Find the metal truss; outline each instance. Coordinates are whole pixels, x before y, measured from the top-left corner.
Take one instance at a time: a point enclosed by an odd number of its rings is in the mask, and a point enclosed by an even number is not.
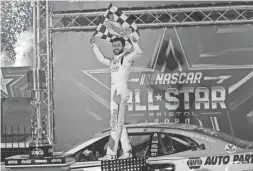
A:
[[[34,29],[36,44],[35,50],[36,62],[36,67],[45,70],[46,74],[47,84],[47,88],[44,92],[44,98],[42,103],[43,107],[43,116],[47,115],[47,119],[48,123],[47,125],[48,129],[48,132],[47,130],[49,136],[52,141],[54,140],[53,135],[53,102],[53,79],[52,74],[53,66],[52,59],[50,55],[51,47],[50,42],[50,38],[49,21],[49,2],[48,0],[45,0],[41,1],[35,1],[34,4]]]
[[[167,26],[165,27],[180,26],[195,26],[204,25],[227,24],[246,24],[253,23],[253,4],[248,4],[244,3],[238,4],[233,4],[230,3],[226,4],[192,5],[183,7],[177,6],[172,6],[155,9],[142,9],[136,10],[132,9],[126,10],[122,10],[126,15],[130,15],[139,27],[160,27]],[[63,31],[86,30],[95,29],[99,22],[99,16],[103,15],[105,11],[96,12],[96,11],[94,12],[59,12],[51,14],[52,23],[51,27],[52,31]]]

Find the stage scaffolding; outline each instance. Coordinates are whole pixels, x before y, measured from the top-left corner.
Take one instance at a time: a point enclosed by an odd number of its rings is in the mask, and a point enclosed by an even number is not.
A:
[[[132,19],[136,22],[139,28],[160,27],[176,27],[191,26],[218,25],[253,24],[253,2],[228,2],[226,3],[198,4],[188,5],[180,5],[166,6],[154,8],[145,7],[137,9],[133,8],[125,9],[121,10],[128,15],[131,15]],[[53,84],[53,66],[52,41],[52,34],[55,32],[78,31],[83,31],[94,30],[98,24],[99,16],[103,15],[106,9],[98,11],[99,10],[94,10],[94,12],[80,11],[60,11],[54,12],[50,3],[48,0],[44,1],[35,1],[35,7],[37,10],[35,31],[36,29],[38,34],[35,34],[37,46],[36,48],[38,65],[47,72],[48,88],[45,92],[46,96],[44,102],[47,107],[49,119],[49,130],[50,136],[53,140],[54,130],[53,117],[54,113]]]
[[[52,59],[53,61],[52,55],[50,55],[51,51],[51,41],[50,20],[49,15],[51,12],[50,5],[48,0],[44,0],[46,1],[34,1],[33,4],[33,25],[34,41],[35,39],[34,46],[34,55],[36,56],[35,67],[45,70],[46,74],[47,84],[47,88],[44,92],[44,99],[42,102],[43,108],[43,112],[42,117],[47,114],[48,122],[47,128],[48,130],[48,134],[51,140],[54,140],[54,123],[53,116],[54,112],[53,101],[53,65]]]

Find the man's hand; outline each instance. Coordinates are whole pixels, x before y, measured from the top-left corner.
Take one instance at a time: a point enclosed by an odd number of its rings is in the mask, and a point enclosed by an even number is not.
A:
[[[93,44],[95,43],[95,36],[92,36],[89,41],[91,46]]]
[[[125,31],[128,35],[132,33],[132,29],[129,27],[128,27],[124,29]]]
[[[136,38],[133,36],[131,36],[131,40],[135,43],[137,42]]]

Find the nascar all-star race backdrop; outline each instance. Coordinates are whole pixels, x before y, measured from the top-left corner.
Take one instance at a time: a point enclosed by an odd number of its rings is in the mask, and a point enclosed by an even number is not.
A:
[[[210,26],[173,28],[154,28],[140,29],[140,45],[143,51],[142,57],[135,62],[131,71],[129,86],[131,93],[126,109],[126,123],[151,122],[183,122],[195,124],[229,133],[243,139],[253,141],[252,129],[253,99],[253,25],[239,25],[237,26]],[[100,130],[109,127],[110,112],[109,114],[110,76],[109,69],[102,65],[95,57],[89,44],[89,39],[94,32],[58,32],[53,34],[54,74],[54,93],[56,128],[56,147],[63,149],[67,148]],[[96,42],[105,56],[112,57],[111,44],[97,37]]]

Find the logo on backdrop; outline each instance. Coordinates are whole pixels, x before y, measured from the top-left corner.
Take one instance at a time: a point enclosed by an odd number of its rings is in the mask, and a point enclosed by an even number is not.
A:
[[[241,102],[232,96],[239,97],[234,93],[244,85],[247,84],[247,80],[251,79],[253,76],[251,68],[236,68],[236,64],[232,67],[220,65],[219,63],[213,65],[203,62],[205,58],[201,58],[202,62],[202,64],[196,64],[199,67],[195,67],[185,54],[180,44],[179,39],[169,37],[165,35],[167,28],[164,28],[161,33],[161,37],[158,38],[158,46],[154,48],[154,52],[149,64],[148,67],[138,66],[132,68],[129,81],[130,95],[126,110],[127,110],[127,116],[135,117],[137,121],[173,122],[179,122],[192,123],[197,122],[199,125],[204,126],[200,118],[203,117],[210,117],[210,122],[215,130],[219,130],[219,125],[217,117],[219,117],[231,107],[227,105],[229,100],[230,101],[229,105],[235,106]],[[108,69],[96,69],[94,70],[83,70],[83,73],[87,75],[104,87],[110,90],[110,86],[99,80],[98,74],[110,73]],[[146,59],[143,55],[139,60]],[[105,105],[101,99],[101,104]],[[200,58],[196,57],[199,61]]]

